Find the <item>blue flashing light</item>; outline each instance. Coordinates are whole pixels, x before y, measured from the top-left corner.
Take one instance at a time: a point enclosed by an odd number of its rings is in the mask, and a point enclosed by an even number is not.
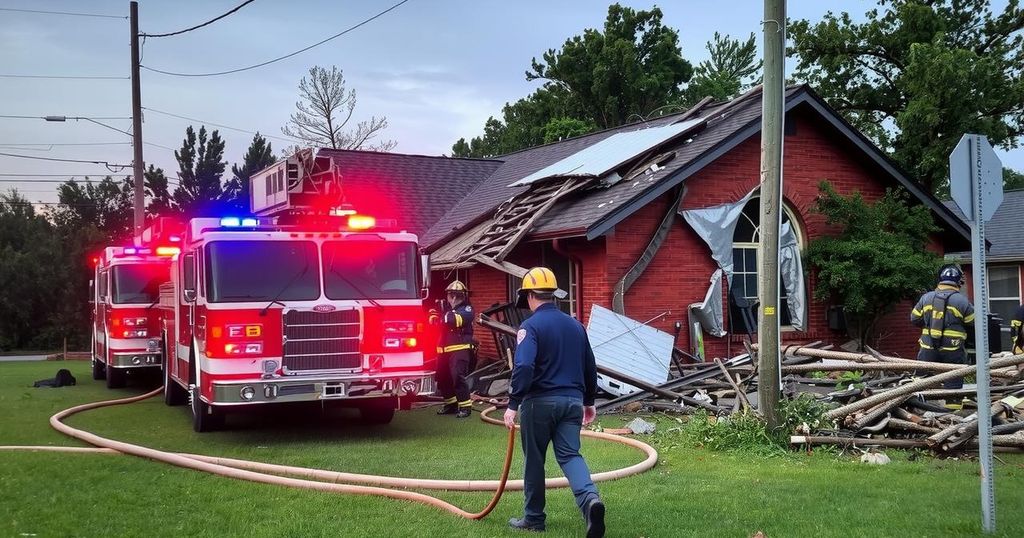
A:
[[[220,219],[220,226],[225,227],[237,227],[241,225],[240,219],[236,217],[225,217]]]
[[[254,227],[258,226],[258,219],[254,218],[242,218],[241,221],[241,226],[246,227]]]

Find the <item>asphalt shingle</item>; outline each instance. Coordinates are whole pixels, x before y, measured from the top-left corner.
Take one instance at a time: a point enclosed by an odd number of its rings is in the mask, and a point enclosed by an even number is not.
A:
[[[990,245],[987,255],[991,261],[999,260],[1024,259],[1024,219],[1020,216],[1024,214],[1024,190],[1005,191],[1003,202],[996,210],[992,218],[985,226],[986,238]],[[943,203],[954,212],[959,219],[965,220],[964,214],[953,201],[947,201]],[[950,253],[950,256],[960,258],[970,258],[970,252]]]

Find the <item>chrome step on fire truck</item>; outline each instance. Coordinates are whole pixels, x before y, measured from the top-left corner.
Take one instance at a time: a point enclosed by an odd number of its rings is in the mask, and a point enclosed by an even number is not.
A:
[[[420,254],[416,236],[365,215],[337,209],[337,195],[325,201],[322,193],[339,192],[334,164],[306,153],[280,162],[252,176],[251,195],[255,217],[192,218],[186,229],[180,254],[173,260],[169,282],[160,288],[160,307],[164,314],[162,341],[166,358],[164,393],[167,405],[191,404],[195,431],[208,431],[222,425],[225,413],[234,407],[336,399],[358,408],[365,423],[390,423],[396,411],[420,394],[432,394],[436,340],[422,307],[429,276],[427,257]]]
[[[178,253],[183,227],[173,219],[159,218],[142,233],[140,246],[107,247],[95,259],[94,276],[91,283],[92,323],[92,375],[95,380],[105,379],[108,388],[124,387],[129,370],[161,368],[162,361],[160,335],[161,312],[154,308],[158,301],[159,286],[168,281],[172,256]]]

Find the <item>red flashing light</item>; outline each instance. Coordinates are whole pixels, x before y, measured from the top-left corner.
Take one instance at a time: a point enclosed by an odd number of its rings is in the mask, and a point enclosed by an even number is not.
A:
[[[376,220],[373,216],[353,214],[348,217],[348,227],[351,229],[360,230],[364,230],[372,228],[376,225]]]

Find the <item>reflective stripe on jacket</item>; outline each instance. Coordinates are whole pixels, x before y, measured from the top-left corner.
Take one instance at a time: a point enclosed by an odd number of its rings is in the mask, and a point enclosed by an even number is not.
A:
[[[944,352],[962,351],[967,337],[966,325],[972,324],[975,317],[973,306],[956,286],[940,285],[937,289],[924,294],[917,303],[911,313],[911,320],[914,325],[922,328],[919,344],[922,352],[933,350]]]

